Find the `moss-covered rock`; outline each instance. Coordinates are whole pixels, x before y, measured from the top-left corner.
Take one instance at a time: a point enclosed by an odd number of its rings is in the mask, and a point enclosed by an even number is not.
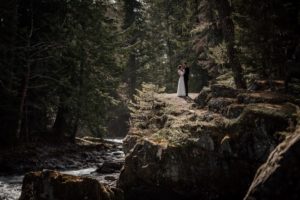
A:
[[[281,93],[269,92],[263,91],[261,92],[257,92],[249,93],[251,92],[243,93],[242,93],[237,96],[238,100],[238,102],[244,104],[257,103],[261,103],[280,104],[290,102],[295,102],[294,98],[290,96]]]
[[[232,98],[228,98],[221,97],[217,98],[212,98],[208,103],[208,109],[211,111],[219,113],[225,115],[228,109],[228,106],[232,104],[236,103],[236,99]]]
[[[236,151],[238,156],[246,158],[250,160],[256,161],[257,163],[264,162],[269,154],[275,147],[279,143],[281,138],[275,133],[287,130],[292,131],[295,126],[296,122],[296,117],[297,107],[291,104],[276,105],[270,104],[249,104],[238,118],[233,120],[229,122],[227,128],[230,136],[233,142],[231,143],[232,148]]]
[[[200,199],[237,198],[242,194],[239,194],[241,183],[238,177],[242,175],[249,177],[242,162],[237,162],[233,168],[233,162],[227,159],[225,154],[216,152],[213,139],[208,134],[204,134],[197,138],[189,138],[189,142],[184,145],[178,146],[169,146],[165,144],[160,144],[147,140],[143,140],[135,146],[131,153],[127,155],[125,166],[119,179],[118,186],[126,191],[126,199],[160,199],[161,196],[171,195],[173,199]],[[155,191],[155,193],[150,194],[146,197],[141,198],[140,194],[149,191]],[[151,196],[154,194],[158,196]]]
[[[119,189],[111,188],[98,182],[98,181],[90,178],[80,177],[68,175],[61,174],[55,171],[40,171],[26,174],[23,181],[22,192],[20,200],[81,200],[123,200],[123,192]]]
[[[284,104],[278,105],[265,103],[253,104],[243,104],[235,114],[233,119],[228,119],[221,114],[206,110],[192,108],[189,100],[177,97],[173,94],[155,94],[152,103],[152,110],[146,113],[137,108],[132,124],[135,124],[135,120],[140,120],[139,115],[144,118],[148,118],[150,113],[153,124],[141,129],[133,125],[124,142],[126,154],[125,164],[118,181],[118,186],[123,189],[128,199],[159,199],[157,197],[177,199],[242,199],[248,188],[257,169],[265,160],[281,139],[277,132],[282,131],[292,132],[296,122],[295,117],[297,107],[291,104]],[[221,99],[223,103],[217,106],[220,113],[227,112],[232,105],[238,105],[235,99],[221,97],[212,99]],[[154,109],[157,101],[161,103],[159,109]],[[164,122],[154,119],[162,117],[164,115]],[[144,105],[143,101],[139,102]]]
[[[224,117],[225,115],[226,117],[231,119],[239,117],[243,111],[246,106],[245,104],[240,104],[234,103],[232,104],[227,106],[227,108],[224,113]]]
[[[201,108],[204,108],[207,104],[211,98],[212,97],[211,90],[210,88],[206,87],[204,87],[199,94],[195,99],[196,100],[194,100],[197,105]]]
[[[213,98],[214,97],[222,97],[233,98],[237,96],[238,92],[238,90],[234,89],[234,88],[219,84],[213,84],[215,85],[211,85],[211,90]]]
[[[254,77],[253,76],[254,80],[250,81],[249,86],[249,90],[258,91],[264,91],[268,90],[277,91],[284,91],[284,80],[261,80],[255,79],[258,77]]]

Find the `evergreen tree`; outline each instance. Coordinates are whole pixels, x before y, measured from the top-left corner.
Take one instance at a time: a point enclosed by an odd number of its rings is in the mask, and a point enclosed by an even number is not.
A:
[[[120,71],[115,61],[116,54],[115,49],[115,27],[110,25],[111,20],[106,17],[107,7],[106,2],[87,0],[89,1],[43,1],[39,2],[31,0],[5,3],[1,7],[6,15],[1,16],[1,33],[3,42],[1,48],[1,71],[5,72],[1,74],[1,101],[1,142],[6,144],[32,140],[35,136],[44,137],[49,136],[56,140],[63,140],[67,138],[73,141],[79,129],[87,130],[98,136],[105,131],[107,119],[107,112],[116,102],[115,88],[117,88]]]

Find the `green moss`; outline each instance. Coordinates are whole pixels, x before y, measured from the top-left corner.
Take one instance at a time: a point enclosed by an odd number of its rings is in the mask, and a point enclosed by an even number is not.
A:
[[[275,117],[288,118],[293,116],[296,112],[297,108],[292,104],[288,104],[290,103],[282,105],[262,104],[256,104],[248,105],[245,110],[244,115],[248,112],[248,113],[251,112],[257,115],[262,115],[266,116]]]

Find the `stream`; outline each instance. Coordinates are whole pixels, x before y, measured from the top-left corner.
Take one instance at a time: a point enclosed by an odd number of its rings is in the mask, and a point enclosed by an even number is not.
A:
[[[14,175],[10,176],[0,176],[0,200],[18,200],[21,194],[22,183],[24,176],[25,175]],[[111,186],[115,186],[116,184],[116,180],[118,179],[119,173],[114,173],[100,174],[95,171],[99,168],[96,166],[92,167],[90,167],[86,168],[69,170],[60,171],[61,173],[66,174],[78,176],[83,176],[93,178],[103,183],[105,183]],[[125,157],[123,152],[119,150],[115,151],[111,151],[105,152],[107,159],[107,161],[124,161],[124,157]],[[122,143],[122,139],[105,139],[109,142],[115,143],[117,145],[121,145]],[[118,155],[117,157],[114,155]]]

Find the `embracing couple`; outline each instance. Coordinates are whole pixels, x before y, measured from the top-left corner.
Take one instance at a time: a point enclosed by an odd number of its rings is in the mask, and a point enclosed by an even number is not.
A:
[[[188,67],[185,62],[184,64],[178,66],[178,72],[179,78],[177,92],[177,96],[179,97],[183,97],[188,96],[188,89],[189,73],[189,67]]]

